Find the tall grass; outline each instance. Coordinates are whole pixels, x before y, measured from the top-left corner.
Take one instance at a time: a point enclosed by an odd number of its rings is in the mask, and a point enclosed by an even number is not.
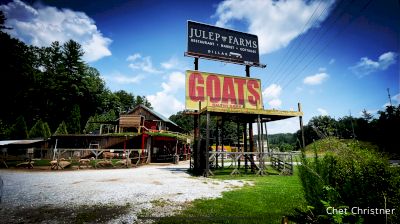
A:
[[[400,203],[399,204],[400,193],[398,186],[400,186],[399,175],[389,164],[388,159],[372,149],[365,147],[365,144],[360,144],[356,141],[337,142],[340,140],[330,139],[331,143],[327,142],[331,149],[322,149],[314,148],[314,158],[306,158],[305,154],[303,151],[302,164],[299,168],[300,176],[306,200],[310,207],[309,211],[303,211],[303,214],[309,212],[308,217],[313,219],[319,223],[361,222],[370,223],[400,223],[399,215]],[[382,215],[365,215],[353,214],[349,211],[354,207],[365,209],[376,208],[384,208],[395,209],[396,213],[388,216]],[[343,214],[329,215],[327,212],[327,207],[344,208],[348,208],[349,213]],[[316,151],[325,151],[324,156],[319,157]]]

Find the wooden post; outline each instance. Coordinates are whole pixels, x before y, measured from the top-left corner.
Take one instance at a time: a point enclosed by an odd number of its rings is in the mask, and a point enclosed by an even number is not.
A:
[[[244,145],[244,152],[247,152],[248,151],[247,138],[247,123],[244,123],[243,127],[244,127],[243,133],[244,133],[243,141]],[[247,173],[248,166],[247,155],[244,155],[245,165],[245,172]]]
[[[206,140],[205,151],[206,159],[205,157],[206,164],[205,168],[206,167],[204,174],[205,177],[208,177],[209,173],[209,141],[210,133],[209,135],[210,127],[210,113],[208,110],[206,113]]]
[[[216,127],[216,142],[215,140],[216,148],[215,155],[216,163],[216,167],[214,168],[218,169],[218,149],[220,145],[219,146],[220,140],[220,126],[221,126],[219,122],[220,122],[217,118]]]
[[[196,158],[194,158],[194,163],[195,169],[198,174],[200,174],[202,167],[203,167],[201,163],[202,159],[201,160],[202,155],[200,155],[201,151],[201,145],[200,130],[199,126],[200,122],[201,102],[200,100],[199,102],[199,108],[198,113],[199,114],[195,115],[196,122],[196,127],[195,131],[197,132],[197,145],[195,146],[195,150]]]
[[[223,130],[224,124],[224,120],[222,116],[221,120],[222,118],[221,125],[221,152],[222,152],[221,156],[222,170],[224,167],[224,152],[223,154],[224,150],[224,134]]]
[[[261,132],[261,152],[264,153],[264,130],[263,132],[264,128],[261,118],[260,120]]]
[[[198,68],[198,60],[199,62],[198,58],[195,58],[194,63],[195,69],[197,72]]]
[[[269,146],[268,135],[267,126],[267,122],[264,123],[265,128],[265,132],[267,145],[267,149],[268,155],[270,153]]]
[[[261,137],[262,133],[261,128],[261,123],[260,125],[261,121],[260,121],[261,119],[259,114],[257,117],[257,123],[258,139],[258,147],[259,163],[259,168],[262,169],[263,169],[262,163],[261,159],[262,161],[263,158],[261,154],[262,152],[262,148],[261,144],[262,146]]]
[[[241,150],[240,141],[241,134],[240,131],[240,123],[238,118],[237,120],[237,152],[241,152],[242,148]],[[240,167],[240,156],[237,162],[238,162],[238,170]]]
[[[253,125],[252,127],[253,122],[250,122],[249,125],[249,148],[251,148],[247,151],[252,152],[253,152],[254,148],[254,142],[253,129]],[[252,161],[254,161],[253,154],[249,154],[251,155],[248,157],[250,164],[251,170],[253,167]],[[251,161],[250,159],[251,157]]]
[[[299,116],[300,126],[302,138],[302,147],[304,150],[305,146],[305,139],[304,134],[303,123],[302,116]],[[298,111],[301,112],[302,112],[301,105],[302,104],[298,103]]]
[[[257,119],[257,123],[258,139],[258,152],[262,152],[261,143],[262,145],[261,140],[261,133],[262,135],[261,131],[262,133],[261,129],[260,120],[261,120],[260,115],[258,115]]]

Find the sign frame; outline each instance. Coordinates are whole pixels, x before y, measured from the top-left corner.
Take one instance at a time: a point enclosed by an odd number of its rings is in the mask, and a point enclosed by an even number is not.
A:
[[[187,20],[187,50],[184,55],[190,57],[201,58],[249,66],[265,68],[266,65],[259,63],[259,44],[257,35],[251,34],[229,29],[218,27],[203,23]]]

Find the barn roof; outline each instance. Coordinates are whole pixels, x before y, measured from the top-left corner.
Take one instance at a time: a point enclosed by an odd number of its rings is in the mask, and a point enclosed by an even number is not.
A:
[[[176,123],[167,118],[161,114],[149,108],[142,104],[140,104],[138,105],[128,112],[127,114],[129,114],[133,112],[139,108],[143,108],[152,114],[156,117],[163,121],[167,123],[170,123],[178,127],[179,127]]]
[[[32,140],[4,140],[0,141],[0,146],[13,145],[27,145],[35,143],[45,141],[42,139],[34,139]]]

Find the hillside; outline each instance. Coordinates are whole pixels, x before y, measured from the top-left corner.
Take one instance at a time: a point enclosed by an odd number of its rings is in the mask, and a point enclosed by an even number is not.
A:
[[[314,154],[316,148],[318,154],[323,154],[327,152],[335,152],[339,149],[348,148],[350,145],[355,144],[359,146],[361,148],[370,149],[378,151],[378,146],[370,142],[350,139],[341,139],[334,137],[328,137],[326,138],[317,140],[313,143],[310,144],[305,147],[305,151],[307,155]]]

